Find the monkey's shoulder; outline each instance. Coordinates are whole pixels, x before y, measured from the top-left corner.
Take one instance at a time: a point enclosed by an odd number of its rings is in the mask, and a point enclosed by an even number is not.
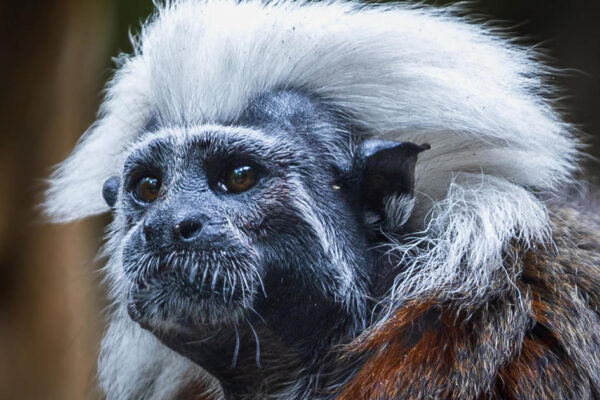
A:
[[[559,207],[551,211],[552,244],[541,245],[534,248],[516,242],[506,251],[505,268],[519,271],[512,285],[491,290],[487,301],[473,303],[466,299],[439,302],[434,299],[411,300],[398,307],[393,315],[354,342],[351,350],[369,354],[361,370],[345,387],[339,399],[533,399],[594,399],[600,395],[600,227],[598,215],[568,207]]]

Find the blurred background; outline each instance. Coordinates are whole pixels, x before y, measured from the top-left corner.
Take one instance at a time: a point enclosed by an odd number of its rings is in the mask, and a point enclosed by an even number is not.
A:
[[[95,366],[99,344],[105,326],[101,263],[95,259],[105,226],[111,216],[95,217],[82,222],[56,226],[45,223],[37,208],[50,168],[67,156],[79,137],[92,122],[102,97],[103,86],[112,73],[111,57],[131,50],[128,37],[153,10],[151,0],[0,0],[1,57],[0,72],[0,399],[99,399],[102,395],[96,389]],[[587,0],[474,0],[467,6],[476,14],[486,15],[489,20],[505,21],[526,45],[541,44],[553,60],[552,65],[569,70],[567,76],[556,76],[553,83],[565,89],[564,107],[570,111],[566,118],[588,133],[592,154],[600,155],[600,8],[598,2]],[[586,174],[589,179],[598,179],[598,163],[588,160]]]

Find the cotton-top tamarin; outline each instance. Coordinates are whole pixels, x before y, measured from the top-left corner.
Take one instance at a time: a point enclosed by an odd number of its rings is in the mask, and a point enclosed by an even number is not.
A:
[[[135,53],[121,58],[98,119],[51,178],[45,207],[55,221],[69,221],[112,210],[114,214],[105,250],[112,311],[99,360],[99,382],[108,399],[558,399],[600,399],[600,228],[598,215],[566,194],[577,188],[579,146],[575,131],[552,107],[553,88],[545,79],[556,72],[537,61],[535,52],[513,44],[499,32],[456,16],[452,9],[409,5],[365,5],[336,1],[321,2],[202,0],[181,0],[162,4],[135,40]]]

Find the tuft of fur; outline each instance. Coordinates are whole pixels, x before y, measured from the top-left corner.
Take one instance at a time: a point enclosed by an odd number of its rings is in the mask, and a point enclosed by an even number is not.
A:
[[[166,124],[195,125],[225,124],[238,118],[251,98],[275,89],[296,89],[317,97],[367,135],[384,139],[432,144],[431,149],[421,155],[416,167],[415,198],[388,198],[385,213],[390,219],[383,231],[407,225],[415,228],[413,234],[387,235],[389,251],[401,255],[395,282],[384,303],[388,312],[374,324],[374,343],[391,343],[381,357],[383,365],[397,365],[400,376],[383,368],[374,374],[382,379],[421,380],[420,373],[428,370],[431,378],[420,390],[401,385],[385,396],[466,398],[497,392],[494,379],[499,373],[505,380],[505,393],[525,393],[538,377],[530,363],[546,354],[547,341],[532,341],[525,333],[548,306],[535,300],[554,287],[547,281],[541,289],[522,282],[521,274],[539,266],[545,273],[575,262],[579,254],[559,255],[567,260],[544,258],[540,263],[527,261],[540,247],[559,239],[551,234],[565,224],[551,223],[551,214],[542,197],[572,183],[572,173],[577,170],[578,146],[574,129],[552,108],[552,90],[543,81],[553,71],[536,60],[536,52],[509,43],[498,30],[457,17],[452,9],[407,5],[362,5],[339,1],[320,2],[205,0],[179,0],[162,4],[135,40],[135,54],[121,57],[118,69],[108,88],[98,121],[85,134],[70,157],[52,174],[45,204],[46,213],[55,221],[66,222],[108,211],[101,195],[102,182],[119,173],[127,152],[135,146],[154,117]],[[124,278],[117,237],[109,234],[107,274],[116,306],[99,361],[100,382],[110,399],[142,398],[168,399],[203,375],[199,368],[167,348],[129,320],[122,306]],[[586,261],[590,280],[570,282],[558,319],[538,323],[573,335],[553,338],[561,342],[568,357],[596,372],[596,377],[573,375],[582,385],[577,391],[598,390],[597,360],[572,346],[596,341],[576,336],[585,328],[597,323],[597,261]],[[476,332],[474,345],[456,359],[453,348],[434,353],[435,343],[450,342],[467,348],[467,332]],[[377,388],[370,389],[374,397],[359,396],[358,383],[349,384],[344,398],[377,398]],[[374,383],[368,362],[355,382]],[[515,376],[512,368],[532,370],[529,382]],[[565,323],[565,315],[576,310],[583,318]],[[323,229],[318,233],[326,242],[336,235]],[[394,317],[406,325],[388,327]],[[376,345],[360,344],[359,349],[374,350]],[[315,227],[327,216],[314,215]],[[407,325],[418,332],[403,336]],[[396,360],[408,353],[409,357],[399,366]],[[585,298],[580,286],[591,285]],[[434,355],[444,361],[434,365]],[[465,375],[475,365],[480,370]],[[458,315],[466,324],[455,324]]]

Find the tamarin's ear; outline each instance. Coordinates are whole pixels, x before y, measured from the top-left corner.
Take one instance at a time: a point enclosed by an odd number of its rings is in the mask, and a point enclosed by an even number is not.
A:
[[[120,177],[114,176],[105,181],[103,185],[102,191],[102,195],[104,199],[108,206],[114,209],[114,205],[116,204],[117,197],[120,184]]]
[[[358,148],[354,160],[353,172],[359,193],[359,197],[366,211],[374,211],[379,213],[383,211],[385,198],[390,195],[405,195],[412,196],[414,187],[414,174],[417,155],[421,152],[430,148],[429,144],[418,145],[410,142],[398,142],[378,140],[363,141]]]

